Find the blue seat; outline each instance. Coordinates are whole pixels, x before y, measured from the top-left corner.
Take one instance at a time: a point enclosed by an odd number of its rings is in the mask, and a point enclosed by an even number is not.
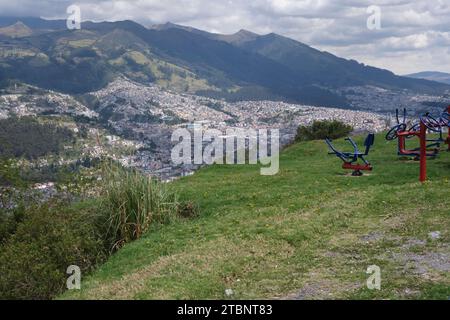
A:
[[[375,139],[375,134],[369,134],[366,138],[364,144],[364,145],[366,148],[364,155],[368,155],[370,151],[370,148],[374,145]]]
[[[367,165],[370,163],[363,157],[368,155],[372,146],[374,145],[375,139],[375,135],[371,132],[366,138],[364,143],[365,149],[364,153],[360,152],[357,145],[354,140],[349,137],[344,140],[348,141],[355,150],[352,152],[343,152],[336,149],[333,145],[330,139],[326,138],[325,141],[331,150],[330,154],[334,154],[342,160],[347,163],[353,163],[360,159]]]

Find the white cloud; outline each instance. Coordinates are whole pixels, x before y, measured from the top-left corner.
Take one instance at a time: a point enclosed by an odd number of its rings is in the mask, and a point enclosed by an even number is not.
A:
[[[214,32],[233,33],[241,29],[246,29],[263,34],[273,32],[284,35],[347,58],[353,58],[365,63],[387,68],[399,73],[408,73],[430,69],[450,72],[449,40],[450,36],[450,0],[318,0],[167,0],[163,1],[157,0],[80,0],[76,1],[58,0],[0,0],[0,15],[27,15],[54,18],[64,18],[66,7],[74,3],[81,6],[83,19],[96,21],[105,20],[111,21],[129,19],[148,25],[170,21]],[[369,5],[377,5],[381,7],[382,30],[371,31],[366,28],[367,15],[366,10]]]

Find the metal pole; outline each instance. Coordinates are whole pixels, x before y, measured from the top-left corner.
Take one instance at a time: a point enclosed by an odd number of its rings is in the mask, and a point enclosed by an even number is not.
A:
[[[402,136],[398,136],[398,153],[401,154],[399,153],[404,153],[404,152],[406,149],[406,144],[405,140],[406,140],[405,136],[401,135]]]
[[[422,120],[420,123],[420,176],[420,182],[425,182],[427,179],[427,149],[427,144],[426,137],[427,129]]]
[[[450,151],[450,126],[448,126],[448,134],[447,141],[448,147],[448,151]],[[450,104],[447,108],[447,112],[450,116]]]

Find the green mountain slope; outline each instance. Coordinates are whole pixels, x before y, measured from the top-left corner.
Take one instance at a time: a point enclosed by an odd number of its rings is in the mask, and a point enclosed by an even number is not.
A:
[[[154,27],[158,30],[166,30],[177,29],[192,33],[207,38],[226,42],[245,50],[268,58],[288,68],[297,74],[296,80],[298,84],[307,85],[316,85],[334,88],[346,86],[371,85],[394,89],[404,88],[426,92],[432,92],[446,87],[436,84],[431,87],[429,82],[422,82],[398,76],[389,71],[364,65],[355,61],[341,58],[327,52],[320,51],[298,41],[272,33],[265,35],[260,35],[244,30],[231,35],[214,34],[189,27],[169,23]]]
[[[288,66],[308,80],[323,86],[334,87],[369,85],[377,86],[387,88],[405,88],[420,91],[426,91],[431,89],[428,82],[421,82],[416,80],[412,81],[396,75],[389,71],[364,65],[354,60],[348,60],[337,57],[327,52],[322,52],[294,40],[274,34],[259,37],[242,43],[239,46],[249,51],[258,53],[274,60],[281,64]]]
[[[430,182],[423,185],[418,184],[418,162],[397,160],[395,143],[386,143],[380,134],[369,158],[375,167],[374,173],[358,178],[345,175],[337,158],[327,155],[326,145],[320,141],[297,144],[286,149],[281,155],[280,172],[277,176],[260,176],[258,166],[212,166],[201,170],[193,176],[176,181],[173,185],[186,198],[200,202],[201,216],[196,219],[154,229],[143,238],[126,246],[93,274],[84,278],[81,291],[71,291],[60,297],[66,299],[168,299],[196,299],[225,298],[225,289],[232,289],[234,299],[271,298],[317,299],[324,298],[448,298],[450,285],[449,268],[449,227],[450,153],[444,153],[437,159],[429,163]],[[381,267],[381,291],[365,289],[367,267],[374,264]],[[431,240],[428,233],[440,230],[440,239]],[[345,146],[344,141],[339,141],[338,146]]]

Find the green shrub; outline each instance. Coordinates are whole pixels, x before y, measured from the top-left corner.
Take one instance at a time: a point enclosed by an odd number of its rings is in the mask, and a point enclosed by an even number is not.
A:
[[[102,190],[103,203],[102,210],[106,216],[106,220],[108,223],[107,236],[113,244],[111,249],[118,249],[125,243],[139,238],[147,231],[151,224],[157,223],[161,224],[165,224],[170,222],[177,218],[179,203],[178,198],[176,193],[168,190],[164,184],[153,178],[144,175],[134,170],[127,170],[117,165],[109,164],[104,167]]]
[[[22,178],[21,174],[24,170],[15,165],[15,160],[3,160],[0,155],[0,186],[13,186],[16,188],[23,188],[27,187],[27,182]],[[3,189],[0,195],[0,202],[4,198],[3,193]]]
[[[314,121],[311,126],[299,126],[297,130],[297,134],[295,140],[300,141],[321,140],[326,138],[335,139],[340,138],[346,136],[353,131],[353,127],[342,122],[335,120],[332,121],[328,120],[322,121]]]
[[[66,270],[69,265],[78,265],[83,273],[89,272],[94,266],[105,258],[104,244],[96,229],[96,211],[93,205],[90,210],[71,207],[64,203],[57,202],[33,207],[28,209],[24,221],[18,225],[16,231],[0,249],[0,299],[49,299],[62,292],[65,288],[67,277]]]
[[[24,219],[25,213],[25,209],[23,205],[20,205],[12,209],[0,208],[0,245],[5,242],[15,233],[18,226]]]

